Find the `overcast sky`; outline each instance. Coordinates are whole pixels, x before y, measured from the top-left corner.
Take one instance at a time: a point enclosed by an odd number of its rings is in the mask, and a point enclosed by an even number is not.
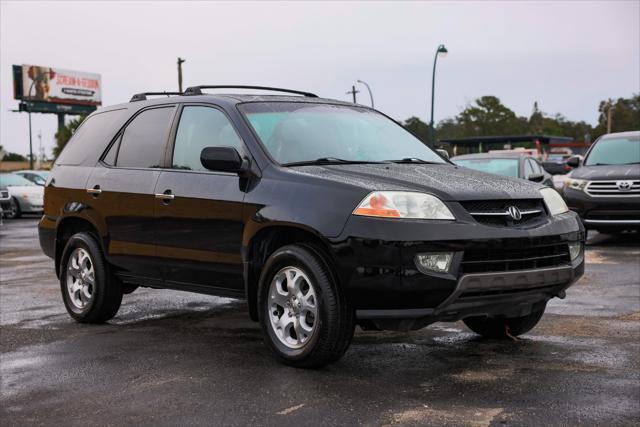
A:
[[[9,112],[19,104],[13,99],[11,64],[33,64],[99,73],[102,77],[104,106],[124,102],[138,91],[177,90],[176,57],[184,57],[184,86],[199,84],[247,84],[279,86],[311,91],[328,98],[350,99],[345,93],[357,79],[366,80],[372,87],[376,107],[399,120],[415,115],[427,120],[434,49],[443,42],[450,54],[438,61],[436,88],[436,121],[455,115],[476,97],[494,94],[519,115],[530,115],[535,100],[546,113],[562,113],[569,119],[596,123],[598,102],[607,98],[627,97],[640,91],[640,1],[498,2],[326,2],[322,3],[300,2],[53,2],[2,1],[0,13],[0,144],[10,151],[28,154],[28,114]],[[34,136],[41,131],[43,144],[50,155],[56,127],[56,115],[33,114]],[[368,103],[366,92],[360,85],[359,102]]]

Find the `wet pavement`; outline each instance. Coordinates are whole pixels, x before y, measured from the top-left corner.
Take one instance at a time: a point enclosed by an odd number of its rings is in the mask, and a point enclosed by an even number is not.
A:
[[[540,324],[520,341],[482,340],[459,323],[439,323],[413,333],[357,332],[352,346],[340,362],[318,371],[299,370],[278,365],[262,342],[259,326],[249,320],[244,303],[215,297],[164,290],[140,289],[124,298],[119,314],[106,325],[81,325],[72,321],[64,310],[51,260],[39,252],[35,218],[7,221],[0,229],[0,422],[3,426],[18,425],[280,425],[467,425],[471,426],[550,425],[638,425],[640,418],[640,236],[615,237],[595,234],[588,243],[586,275],[568,291],[566,300],[552,300]]]

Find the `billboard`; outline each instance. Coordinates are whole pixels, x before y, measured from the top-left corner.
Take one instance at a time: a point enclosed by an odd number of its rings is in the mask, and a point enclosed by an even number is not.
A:
[[[14,95],[15,99],[34,101],[47,103],[77,105],[97,106],[101,104],[101,78],[100,74],[68,70],[59,68],[31,65],[13,65],[14,81]]]

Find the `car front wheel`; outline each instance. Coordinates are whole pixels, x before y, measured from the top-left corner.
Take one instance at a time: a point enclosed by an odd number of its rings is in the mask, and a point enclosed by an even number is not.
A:
[[[8,219],[16,219],[21,217],[21,211],[19,203],[14,196],[10,200],[8,209],[4,211],[4,217]]]
[[[261,275],[259,295],[260,319],[266,341],[281,361],[292,366],[306,368],[320,367],[337,361],[348,348],[354,333],[354,313],[350,308],[341,290],[331,274],[326,260],[319,249],[313,246],[300,244],[282,247],[269,257]]]
[[[476,317],[471,317],[463,319],[463,321],[469,329],[478,334],[488,338],[505,338],[510,336],[515,337],[526,333],[535,327],[541,318],[545,309],[543,308],[532,312],[528,315],[520,317],[504,318]]]

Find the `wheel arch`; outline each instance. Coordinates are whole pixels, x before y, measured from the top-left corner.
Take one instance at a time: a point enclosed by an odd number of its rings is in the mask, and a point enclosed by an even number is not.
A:
[[[55,250],[55,266],[56,274],[59,278],[61,260],[64,249],[70,237],[79,232],[87,232],[94,235],[104,254],[105,245],[102,237],[98,230],[98,227],[88,219],[80,216],[70,216],[61,219],[56,227]]]
[[[245,294],[249,308],[250,318],[258,322],[258,311],[257,302],[260,274],[266,261],[278,248],[292,244],[305,244],[313,246],[327,262],[333,265],[335,259],[329,242],[316,231],[303,226],[288,224],[274,224],[261,228],[248,238],[243,249],[244,279]]]

